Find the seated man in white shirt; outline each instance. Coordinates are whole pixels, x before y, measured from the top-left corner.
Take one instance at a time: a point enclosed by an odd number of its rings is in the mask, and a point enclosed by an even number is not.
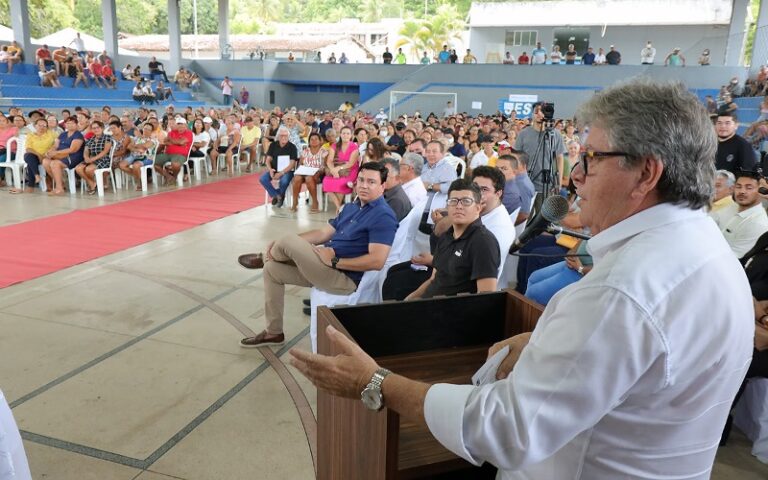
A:
[[[595,266],[588,276],[558,292],[551,300],[532,333],[519,335],[491,347],[490,354],[508,345],[511,350],[496,372],[497,381],[484,386],[435,384],[414,381],[382,368],[358,346],[332,327],[325,330],[336,357],[318,356],[294,348],[292,363],[321,390],[349,398],[361,398],[365,406],[374,411],[386,406],[406,421],[426,427],[443,446],[477,466],[487,461],[499,468],[499,479],[561,479],[582,480],[686,478],[709,479],[726,417],[751,360],[754,333],[752,296],[744,271],[704,209],[711,199],[717,141],[705,108],[683,83],[656,83],[640,79],[596,92],[575,116],[591,128],[585,151],[571,173],[581,199],[581,219],[594,235],[587,245]]]
[[[408,152],[404,154],[400,162],[400,179],[402,183],[402,187],[409,199],[412,205],[417,205],[427,197],[427,192],[420,177],[424,164],[424,159],[420,154]]]
[[[759,185],[760,173],[742,171],[736,174],[736,181],[734,185],[735,203],[711,214],[737,258],[741,258],[744,254],[752,248],[759,237],[768,230],[768,215],[762,204],[759,192]]]

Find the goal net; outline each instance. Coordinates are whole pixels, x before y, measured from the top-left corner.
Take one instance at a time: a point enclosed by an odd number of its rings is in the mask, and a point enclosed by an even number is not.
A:
[[[457,112],[457,94],[453,92],[422,92],[390,91],[389,119],[394,121],[399,116],[405,114],[411,117],[418,111],[422,118],[426,119],[431,112],[440,117],[444,117],[449,100],[454,113]]]

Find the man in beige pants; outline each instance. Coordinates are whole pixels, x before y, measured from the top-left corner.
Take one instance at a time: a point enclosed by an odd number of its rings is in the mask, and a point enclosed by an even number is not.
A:
[[[287,235],[269,244],[266,250],[266,263],[263,254],[246,254],[238,258],[239,263],[246,268],[264,268],[265,305],[266,329],[255,336],[242,339],[240,345],[245,348],[284,344],[283,322],[285,285],[313,286],[333,294],[350,294],[355,291],[364,271],[380,270],[387,259],[398,225],[395,215],[384,199],[383,195],[388,169],[380,162],[370,162],[361,166],[356,182],[357,201],[345,206],[337,217],[324,227],[299,234]]]

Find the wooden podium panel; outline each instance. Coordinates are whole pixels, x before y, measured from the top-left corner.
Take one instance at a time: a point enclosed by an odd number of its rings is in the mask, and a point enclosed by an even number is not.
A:
[[[542,306],[513,291],[348,307],[318,307],[318,352],[327,355],[338,355],[324,333],[326,326],[332,325],[357,343],[382,366],[411,379],[434,383],[469,384],[474,373],[486,360],[488,348],[494,343],[517,334],[532,330],[543,310]],[[430,478],[444,479],[463,478],[494,478],[495,468],[477,468],[450,452],[437,442],[426,428],[400,421],[399,415],[385,408],[377,413],[365,408],[359,399],[342,399],[318,390],[318,479],[323,480],[384,480]]]

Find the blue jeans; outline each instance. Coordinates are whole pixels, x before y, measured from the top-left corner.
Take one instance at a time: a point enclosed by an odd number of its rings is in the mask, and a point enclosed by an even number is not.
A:
[[[268,170],[260,177],[260,182],[261,184],[272,198],[279,196],[285,196],[285,193],[291,184],[294,173],[293,171],[289,172],[281,177],[280,176],[279,183],[279,190],[276,190],[272,185],[270,175]]]
[[[549,301],[558,291],[567,286],[578,281],[582,277],[579,273],[567,267],[566,263],[563,261],[538,270],[537,270],[530,275],[526,291],[525,296],[543,305],[547,305]]]

